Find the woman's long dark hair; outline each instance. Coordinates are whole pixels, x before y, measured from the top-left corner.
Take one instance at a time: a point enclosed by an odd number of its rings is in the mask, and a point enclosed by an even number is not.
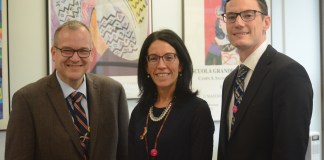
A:
[[[157,31],[150,34],[145,40],[141,48],[138,66],[138,73],[137,71],[138,79],[138,86],[140,91],[139,96],[140,94],[139,105],[145,108],[152,104],[156,101],[157,95],[157,91],[156,86],[151,78],[148,78],[147,67],[148,63],[146,57],[148,53],[148,50],[150,46],[154,41],[159,40],[166,42],[172,46],[176,50],[179,61],[183,71],[179,74],[174,95],[176,98],[175,104],[180,103],[187,99],[197,95],[198,91],[193,92],[191,89],[192,80],[193,72],[193,67],[191,59],[188,51],[185,45],[180,37],[174,32],[168,29]]]

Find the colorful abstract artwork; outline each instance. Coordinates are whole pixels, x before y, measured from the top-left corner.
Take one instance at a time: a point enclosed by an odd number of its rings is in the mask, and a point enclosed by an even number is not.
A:
[[[10,105],[9,104],[9,82],[8,84],[9,77],[8,70],[9,72],[8,63],[8,52],[7,23],[7,1],[5,0],[0,0],[0,130],[4,130],[6,129],[9,118]]]
[[[226,36],[227,35],[225,23],[222,21],[222,17],[221,15],[224,11],[224,5],[227,0],[205,0],[204,7],[204,17],[205,23],[204,27],[205,31],[205,65],[235,65],[239,63],[239,57],[235,50],[235,46],[231,45]]]
[[[150,5],[148,0],[50,0],[49,8],[50,6],[50,43],[52,43],[52,38],[56,28],[65,22],[73,19],[81,21],[88,25],[92,33],[92,37],[94,41],[95,60],[91,66],[89,72],[99,73],[111,76],[115,76],[136,75],[137,60],[138,60],[140,48],[144,40],[150,31],[150,24],[149,15]],[[51,71],[54,69],[51,66]]]
[[[89,72],[101,74],[115,78],[121,81],[125,81],[126,87],[130,85],[135,94],[128,94],[128,98],[132,98],[137,97],[137,92],[134,86],[136,84],[137,66],[140,50],[141,47],[145,39],[151,31],[151,27],[150,13],[151,7],[150,0],[50,0],[48,4],[49,12],[49,46],[51,46],[56,28],[65,22],[71,20],[79,20],[88,25],[92,33],[93,45],[93,50],[94,59],[90,67]],[[49,60],[49,73],[53,73],[54,67],[51,60]],[[49,59],[51,59],[50,54],[49,52]]]
[[[3,107],[3,98],[2,94],[3,90],[2,77],[3,77],[2,74],[2,47],[3,49],[2,44],[2,23],[3,25],[2,20],[2,14],[0,14],[0,119],[3,119],[4,118]],[[2,1],[0,1],[0,13],[2,13]]]

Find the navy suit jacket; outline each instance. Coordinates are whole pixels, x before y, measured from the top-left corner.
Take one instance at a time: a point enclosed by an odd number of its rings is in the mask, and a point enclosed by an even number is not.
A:
[[[237,68],[227,76],[223,83],[222,98],[222,106],[220,126],[218,153],[218,160],[304,160],[308,144],[309,128],[312,112],[313,93],[311,82],[305,69],[297,62],[285,55],[276,51],[270,44],[259,60],[248,84],[237,114],[236,122],[232,129],[230,137],[228,135],[228,112],[231,99],[233,92],[233,85],[237,72]]]
[[[12,110],[9,120],[6,137],[5,160],[82,160],[82,149],[80,144],[79,135],[75,128],[65,99],[61,88],[54,72],[52,75],[45,77],[34,83],[28,85],[19,90],[14,94],[12,102]],[[125,92],[120,83],[108,77],[91,74],[86,74],[87,86],[87,98],[89,110],[89,118],[91,130],[90,133],[90,145],[89,160],[127,160],[127,133],[129,116]]]

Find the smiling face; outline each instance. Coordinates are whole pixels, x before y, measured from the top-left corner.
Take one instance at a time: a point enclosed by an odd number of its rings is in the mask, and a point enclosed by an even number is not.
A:
[[[81,84],[83,80],[83,76],[87,71],[92,60],[92,54],[86,58],[80,58],[76,52],[74,53],[72,57],[66,57],[62,56],[61,51],[57,48],[66,49],[71,49],[76,50],[85,49],[90,50],[91,39],[90,38],[90,34],[86,28],[82,27],[81,28],[75,29],[64,28],[57,34],[57,40],[56,49],[54,45],[51,49],[52,60],[55,64],[56,69],[60,78],[66,83],[70,85],[70,86],[74,88],[78,88]]]
[[[176,57],[174,61],[166,64],[162,58],[160,58],[156,64],[151,64],[153,63],[148,62],[147,67],[147,72],[150,76],[155,84],[157,88],[157,90],[167,90],[172,92],[175,90],[176,84],[179,74],[180,73],[182,69],[178,58]],[[158,56],[162,56],[169,53],[176,53],[176,50],[168,43],[164,41],[158,40],[157,40],[152,43],[148,49],[148,55],[152,55],[154,54]]]
[[[270,16],[264,16],[258,13],[256,13],[254,20],[246,22],[242,20],[239,15],[234,23],[226,23],[226,25],[229,41],[230,39],[231,44],[237,47],[238,51],[244,53],[246,57],[259,47],[266,39],[266,31],[270,25]],[[230,0],[226,5],[226,13],[232,12],[237,13],[248,10],[253,10],[260,11],[260,8],[258,4],[257,0]]]

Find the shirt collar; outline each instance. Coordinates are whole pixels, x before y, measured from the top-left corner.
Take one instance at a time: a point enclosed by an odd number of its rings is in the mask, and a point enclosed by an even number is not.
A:
[[[265,40],[255,51],[246,58],[244,62],[241,62],[241,64],[243,64],[249,68],[250,70],[254,71],[255,68],[260,58],[265,51],[268,45],[268,44]]]
[[[63,92],[65,98],[67,98],[71,93],[76,92],[74,91],[81,92],[85,97],[86,98],[87,98],[86,85],[86,79],[84,74],[83,79],[84,79],[83,82],[80,87],[76,90],[74,89],[62,80],[60,78],[58,75],[58,73],[56,70],[56,76],[60,85],[61,88]]]

